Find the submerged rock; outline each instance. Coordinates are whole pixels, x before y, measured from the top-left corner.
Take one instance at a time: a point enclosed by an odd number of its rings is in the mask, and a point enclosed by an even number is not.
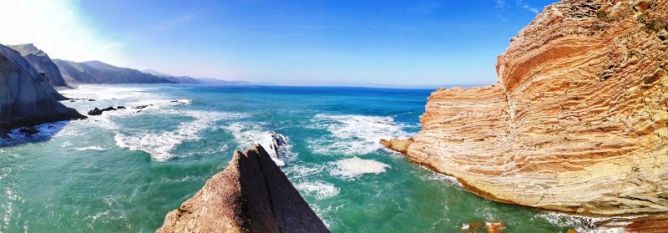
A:
[[[478,195],[501,202],[573,213],[607,216],[646,213],[668,212],[668,94],[668,45],[657,39],[657,34],[668,21],[668,1],[654,1],[650,4],[636,7],[633,1],[564,0],[548,7],[512,41],[505,54],[498,58],[497,68],[499,83],[492,86],[468,89],[454,88],[435,91],[428,99],[425,114],[420,118],[422,130],[410,140],[391,140],[384,142],[388,147],[404,153],[409,160],[443,174],[454,176],[467,189]]]
[[[23,56],[16,51],[6,46],[0,45],[0,134],[4,134],[12,129],[24,126],[30,126],[44,123],[64,120],[79,119],[86,118],[73,109],[68,108],[58,101],[60,96],[43,73],[39,73]]]
[[[156,231],[161,233],[174,232],[299,232],[308,233],[329,232],[323,223],[304,200],[299,193],[261,145],[257,145],[243,153],[237,151],[225,170],[215,175],[207,181],[203,188],[191,198],[183,203],[179,208],[167,214],[163,226]]]

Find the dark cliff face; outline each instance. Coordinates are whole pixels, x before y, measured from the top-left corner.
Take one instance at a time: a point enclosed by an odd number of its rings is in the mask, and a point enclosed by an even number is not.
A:
[[[49,122],[85,118],[75,110],[65,106],[58,101],[62,96],[54,89],[46,75],[37,71],[23,56],[16,51],[6,46],[0,45],[0,135],[5,133],[9,130],[17,127],[26,126]]]
[[[118,67],[97,61],[82,62],[80,63],[69,61],[56,59],[54,61],[60,70],[64,78],[68,84],[106,84],[129,83],[175,83],[175,82],[167,79],[133,69]]]
[[[237,151],[225,170],[213,176],[198,193],[166,216],[164,224],[157,232],[300,232],[307,233],[329,232],[324,224],[311,209],[285,175],[270,157],[263,147],[257,145],[243,153]]]
[[[21,54],[38,72],[42,73],[49,79],[50,83],[54,86],[68,86],[63,78],[59,69],[50,58],[46,53],[36,47],[32,44],[22,44],[20,45],[12,45],[8,46]]]

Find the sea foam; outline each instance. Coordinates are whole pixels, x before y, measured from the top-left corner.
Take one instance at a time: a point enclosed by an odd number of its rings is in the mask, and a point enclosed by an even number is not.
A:
[[[286,159],[290,159],[294,157],[295,153],[291,151],[291,145],[288,143],[289,139],[284,135],[265,129],[256,123],[242,122],[229,124],[225,129],[232,134],[239,146],[243,149],[248,148],[255,144],[259,144],[263,147],[278,166],[284,166],[286,163]]]
[[[409,135],[403,130],[403,126],[395,122],[393,118],[388,116],[341,115],[318,114],[313,119],[314,127],[320,129],[325,129],[331,134],[317,139],[311,140],[309,147],[312,151],[322,154],[332,154],[337,153],[349,155],[364,154],[371,153],[380,149],[384,148],[379,142],[382,138],[403,137]]]
[[[196,118],[193,121],[181,123],[176,130],[159,133],[149,133],[138,135],[132,135],[116,134],[115,139],[116,143],[119,147],[143,151],[149,153],[152,157],[158,161],[165,161],[173,157],[171,151],[185,141],[190,141],[200,139],[199,134],[217,121],[224,119],[229,116],[229,114],[218,112],[196,111],[181,111],[182,114]]]
[[[390,168],[390,165],[377,161],[373,160],[363,159],[356,157],[345,159],[336,161],[332,163],[333,167],[329,174],[341,177],[345,179],[353,179],[362,175],[369,174],[380,174],[386,171],[386,169]]]
[[[89,146],[87,147],[75,148],[75,150],[80,151],[104,151],[108,149],[98,146]]]
[[[333,197],[337,195],[341,191],[337,187],[330,183],[319,181],[313,182],[307,182],[297,183],[295,186],[297,189],[306,193],[313,195],[318,199],[325,199]]]

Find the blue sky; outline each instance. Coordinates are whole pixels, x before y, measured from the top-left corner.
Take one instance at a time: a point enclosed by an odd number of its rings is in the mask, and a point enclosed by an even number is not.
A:
[[[388,0],[370,1],[353,0],[321,1],[240,0],[236,1],[190,0],[156,1],[112,0],[25,0],[16,4],[26,12],[13,13],[15,17],[30,16],[36,3],[44,11],[40,14],[60,15],[55,18],[43,17],[47,20],[26,36],[0,37],[0,43],[34,42],[52,56],[81,61],[96,59],[119,65],[142,69],[151,69],[172,74],[293,85],[367,85],[371,84],[425,86],[490,84],[496,81],[495,67],[496,57],[505,50],[511,37],[532,20],[538,11],[554,1],[500,0],[439,1],[425,0],[401,1]],[[34,24],[11,30],[26,30]]]

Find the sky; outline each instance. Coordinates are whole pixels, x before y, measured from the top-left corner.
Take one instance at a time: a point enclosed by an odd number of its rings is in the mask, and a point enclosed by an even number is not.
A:
[[[481,85],[496,83],[495,59],[505,51],[512,36],[524,27],[546,6],[556,0],[375,0],[169,0],[0,0],[0,44],[33,43],[52,57],[76,61],[99,60],[114,65],[139,69],[149,69],[170,74],[285,85],[367,85],[410,86]]]

